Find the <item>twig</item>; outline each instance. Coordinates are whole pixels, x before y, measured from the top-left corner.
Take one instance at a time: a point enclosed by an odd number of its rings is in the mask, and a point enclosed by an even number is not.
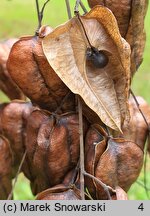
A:
[[[83,122],[82,109],[82,105],[79,95],[78,98],[78,104],[79,120],[79,128],[80,144],[80,183],[81,199],[83,200],[85,199],[84,188],[84,170],[85,172],[84,165],[84,149],[83,134]]]
[[[65,0],[67,9],[68,18],[71,19],[72,18],[70,6],[69,0]]]
[[[38,32],[40,28],[42,25],[42,21],[45,7],[50,0],[48,0],[44,3],[42,8],[40,12],[39,5],[39,4],[38,0],[36,0],[37,15],[38,17],[38,27],[36,31],[37,36],[38,34]]]
[[[27,150],[26,149],[25,153],[24,153],[21,161],[16,175],[12,188],[12,189],[7,199],[7,200],[11,200],[12,198],[14,189],[18,178],[20,172],[22,168],[22,166],[25,160],[27,154]]]
[[[109,191],[110,189],[113,193],[117,193],[116,192],[112,187],[108,186],[105,184],[100,180],[94,176],[90,174],[85,171],[84,172],[83,174],[88,177],[96,181],[99,185],[103,187],[105,192],[106,192],[109,200],[111,200],[111,196]]]
[[[87,13],[87,11],[84,5],[81,0],[80,1],[79,3],[84,13]]]
[[[79,8],[80,0],[76,0],[76,3],[74,9],[74,13],[77,14],[79,13]]]
[[[38,30],[40,27],[39,28],[40,25],[40,21],[41,23],[40,19],[40,15],[39,4],[38,0],[36,0],[36,6],[37,10],[38,22]]]
[[[41,19],[42,22],[44,11],[44,10],[47,4],[50,0],[47,0],[43,5],[43,6],[40,13]]]

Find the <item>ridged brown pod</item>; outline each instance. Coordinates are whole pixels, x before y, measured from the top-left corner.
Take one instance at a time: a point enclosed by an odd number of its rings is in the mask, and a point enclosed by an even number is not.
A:
[[[12,167],[12,157],[10,147],[9,141],[4,137],[0,135],[0,200],[6,200],[8,196],[11,191],[11,183],[12,177],[11,179]]]
[[[94,131],[95,135],[92,142],[92,136],[90,130],[87,134],[88,138],[91,142],[88,148],[85,159],[86,171],[100,180],[107,185],[114,189],[118,186],[122,188],[126,193],[130,187],[137,178],[141,170],[143,162],[143,152],[139,146],[133,142],[122,139],[118,139],[108,138],[107,144],[104,138],[101,142],[96,136],[96,131]],[[94,180],[89,181],[86,176],[86,185],[91,195],[95,199],[109,199],[103,187]],[[99,136],[99,132],[98,134],[97,136]],[[110,191],[111,195],[114,195],[111,193]]]
[[[25,98],[23,94],[16,84],[14,82],[10,76],[10,74],[8,72],[6,65],[11,48],[13,45],[17,40],[17,39],[13,38],[15,39],[11,39],[1,42],[0,45],[0,90],[1,90],[7,95],[9,99],[13,100],[14,99],[23,99]]]
[[[26,122],[29,116],[32,109],[32,106],[30,102],[16,101],[18,100],[14,101],[13,101],[5,106],[2,110],[1,115],[1,129],[3,136],[4,136],[9,140],[13,158],[12,162],[12,166],[15,168],[14,171],[15,173],[17,168],[18,167],[24,152],[25,152],[25,147],[26,127]]]
[[[10,74],[12,78],[15,82],[22,90],[26,96],[30,98],[33,103],[38,105],[42,108],[52,111],[55,111],[61,103],[64,98],[70,91],[63,83],[55,73],[53,69],[50,66],[46,59],[42,50],[42,45],[41,47],[42,40],[48,33],[52,31],[51,27],[45,26],[39,30],[39,35],[23,37],[18,40],[14,45],[10,53],[7,65]],[[68,111],[74,109],[74,98],[72,94],[70,94],[67,99],[70,101],[68,104],[63,104],[65,111]]]
[[[28,119],[27,128],[26,148],[27,150],[27,159],[30,165],[30,174],[28,170],[24,170],[25,175],[31,180],[31,184],[33,193],[36,194],[44,190],[53,186],[61,183],[66,175],[69,171],[76,167],[79,159],[79,131],[78,114],[74,113],[69,113],[58,116],[53,115],[47,111],[41,110],[34,110]],[[87,129],[87,122],[84,118],[84,136]]]
[[[39,200],[81,200],[80,191],[80,190],[75,187],[72,187],[66,186],[62,184],[55,186],[51,188],[41,192],[41,193],[38,194],[36,199]]]
[[[78,178],[77,172],[79,172],[75,169],[73,170],[71,170],[65,177],[63,182],[62,183],[55,186],[46,190],[41,192],[42,193],[37,194],[37,195],[36,199],[39,200],[81,200],[80,192],[78,183],[77,183],[79,179]],[[86,193],[85,196],[86,198]]]
[[[97,5],[102,5],[107,7],[112,11],[115,16],[117,20],[118,24],[121,34],[128,42],[131,46],[131,52],[132,50],[131,59],[131,74],[133,75],[136,71],[140,65],[142,61],[145,44],[144,20],[148,5],[148,0],[119,0],[121,1],[115,0],[88,0],[89,5],[91,8]]]
[[[120,135],[123,137],[134,142],[139,145],[142,150],[144,150],[145,145],[147,137],[149,136],[149,129],[147,124],[150,124],[150,107],[147,103],[143,98],[138,96],[136,99],[139,105],[139,108],[137,105],[133,97],[132,96],[129,100],[129,105],[130,115],[131,117],[129,122],[128,123],[126,122],[123,127],[123,135]],[[147,123],[146,125],[146,123],[139,109],[142,111],[146,119]]]

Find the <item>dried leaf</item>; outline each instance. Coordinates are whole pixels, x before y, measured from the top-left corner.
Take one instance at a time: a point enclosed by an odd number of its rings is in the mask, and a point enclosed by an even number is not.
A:
[[[129,86],[129,76],[130,58],[129,60],[130,50],[129,45],[121,38],[116,21],[112,13],[107,9],[103,7],[97,6],[87,14],[84,16],[80,17],[86,31],[86,33],[92,46],[100,50],[102,50],[109,55],[109,62],[107,66],[103,68],[97,68],[86,60],[86,56],[89,46],[82,26],[77,17],[75,17],[65,24],[58,27],[51,33],[43,39],[43,50],[50,64],[57,74],[62,80],[71,90],[74,94],[79,94],[87,105],[89,107],[93,110],[106,125],[116,130],[121,130],[121,125],[128,113],[127,101]]]
[[[12,161],[12,157],[10,148],[9,143],[7,139],[0,135],[0,200],[6,200],[11,190],[11,176],[12,168],[11,170]]]
[[[22,37],[18,42],[14,44],[10,53],[7,65],[10,74],[12,78],[22,90],[27,97],[29,97],[33,103],[38,105],[42,108],[52,111],[55,111],[61,103],[65,96],[68,94],[69,90],[55,73],[47,61],[42,50],[41,42],[43,37],[47,34],[53,30],[49,27],[41,27],[39,34],[39,36],[34,36]],[[73,110],[74,106],[74,97],[71,93],[67,101],[69,101],[62,109],[66,111]]]

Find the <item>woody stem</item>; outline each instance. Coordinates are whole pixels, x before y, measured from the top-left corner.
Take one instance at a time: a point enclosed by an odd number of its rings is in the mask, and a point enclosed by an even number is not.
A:
[[[83,133],[83,122],[82,109],[82,105],[79,95],[78,98],[78,104],[79,120],[79,128],[80,144],[80,185],[81,199],[84,200],[85,200],[84,185],[84,174],[85,170],[84,165],[84,148]]]

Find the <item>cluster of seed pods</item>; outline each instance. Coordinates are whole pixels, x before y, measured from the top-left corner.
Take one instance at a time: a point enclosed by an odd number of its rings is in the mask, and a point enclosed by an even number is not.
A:
[[[42,47],[42,42],[43,38],[53,31],[50,27],[44,26],[39,30],[39,34],[34,36],[23,37],[15,42],[11,41],[9,46],[8,41],[0,46],[0,87],[10,99],[18,99],[1,105],[0,106],[0,199],[7,199],[11,191],[12,186],[11,183],[17,172],[23,156],[26,151],[26,156],[21,170],[30,181],[33,194],[40,200],[47,199],[51,200],[62,199],[81,199],[80,191],[79,158],[80,153],[79,122],[76,97],[58,76],[48,62],[44,54]],[[139,176],[143,163],[145,141],[148,133],[147,126],[134,100],[129,99],[129,109],[131,118],[129,122],[125,122],[122,128],[123,134],[112,131],[113,137],[109,135],[104,124],[98,121],[90,121],[90,117],[95,114],[83,104],[83,128],[85,167],[85,171],[93,177],[85,176],[85,199],[107,199],[109,198],[102,184],[97,181],[98,180],[111,188],[109,192],[112,199],[126,199],[126,193]],[[123,1],[119,5],[109,0],[101,1],[88,0],[90,6],[92,7],[98,4],[103,4],[112,10],[117,19],[121,34],[130,44],[132,48],[131,71],[132,75],[140,64],[142,58],[144,43],[144,34],[141,30],[136,44],[132,33],[134,26],[128,24],[132,23],[131,16],[131,1],[126,1],[126,5],[123,18],[121,10]],[[137,98],[141,108],[149,123],[150,117],[150,109],[146,102],[141,98]],[[143,21],[146,10],[146,5],[143,5]],[[134,13],[133,20],[137,19],[140,13]],[[29,98],[31,102],[25,101],[25,96]],[[7,51],[4,59],[4,50]],[[142,45],[139,44],[142,39]]]

